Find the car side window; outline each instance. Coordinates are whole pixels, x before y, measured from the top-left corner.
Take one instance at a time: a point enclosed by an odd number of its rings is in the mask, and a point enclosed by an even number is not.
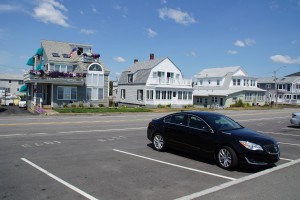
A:
[[[174,115],[171,117],[171,121],[170,122],[175,124],[182,125],[186,125],[186,115]]]
[[[197,117],[193,116],[190,116],[189,119],[189,126],[194,128],[201,129],[209,129],[208,125],[201,119]]]

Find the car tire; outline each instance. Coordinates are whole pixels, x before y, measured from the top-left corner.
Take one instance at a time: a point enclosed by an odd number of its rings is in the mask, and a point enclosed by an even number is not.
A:
[[[165,151],[166,147],[166,141],[163,135],[159,133],[156,133],[153,137],[152,143],[153,142],[154,149],[161,152]]]
[[[217,158],[218,165],[222,168],[228,170],[232,170],[236,168],[238,164],[238,159],[236,154],[234,150],[231,148],[227,146],[223,146],[218,150],[216,158]]]

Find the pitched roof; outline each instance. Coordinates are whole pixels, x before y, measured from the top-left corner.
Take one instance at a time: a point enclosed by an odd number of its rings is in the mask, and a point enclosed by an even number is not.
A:
[[[199,78],[212,77],[223,77],[227,74],[230,73],[234,73],[241,69],[243,70],[242,67],[238,66],[233,66],[231,67],[212,68],[207,68],[199,72],[195,77]]]
[[[167,58],[159,58],[161,59],[156,59],[143,61],[134,63],[134,64],[127,69],[128,70],[123,71],[118,82],[119,86],[121,84],[145,84],[147,81],[151,71],[153,68],[166,59],[169,59]],[[135,74],[135,79],[133,83],[128,83],[127,78],[128,74]]]
[[[292,77],[277,77],[277,78],[276,82],[279,83],[292,83],[298,80],[300,81],[300,77],[298,76],[292,76],[294,77],[290,76]],[[257,81],[259,83],[275,83],[275,81],[274,77],[260,77],[262,78],[258,78]]]
[[[24,78],[24,76],[20,74],[8,74],[4,73],[6,74],[0,74],[0,79],[3,80],[23,80]]]
[[[87,68],[91,63],[87,63],[79,61],[78,60],[78,59],[64,57],[63,54],[70,54],[73,48],[75,47],[88,48],[92,48],[92,45],[87,44],[73,43],[55,41],[45,40],[41,40],[41,45],[44,50],[44,55],[48,62],[68,63],[75,63],[79,66],[82,71],[86,70]],[[103,67],[106,72],[109,72],[109,69],[99,59],[99,64]],[[59,57],[57,57],[53,56],[53,53],[58,53]]]
[[[300,76],[300,72],[298,72],[291,74],[284,77],[298,76]]]

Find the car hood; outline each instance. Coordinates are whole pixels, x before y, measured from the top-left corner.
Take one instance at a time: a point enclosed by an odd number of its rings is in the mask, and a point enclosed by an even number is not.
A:
[[[246,128],[243,128],[241,129],[230,130],[222,131],[223,135],[224,134],[230,135],[234,137],[238,140],[242,140],[260,144],[265,145],[272,143],[277,143],[274,139],[268,136],[263,134]]]

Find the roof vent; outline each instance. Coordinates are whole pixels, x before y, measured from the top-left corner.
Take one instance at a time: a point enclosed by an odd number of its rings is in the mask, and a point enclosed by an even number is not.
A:
[[[138,62],[138,59],[134,59],[134,64]]]
[[[152,53],[150,53],[150,60],[154,60],[154,54]]]

